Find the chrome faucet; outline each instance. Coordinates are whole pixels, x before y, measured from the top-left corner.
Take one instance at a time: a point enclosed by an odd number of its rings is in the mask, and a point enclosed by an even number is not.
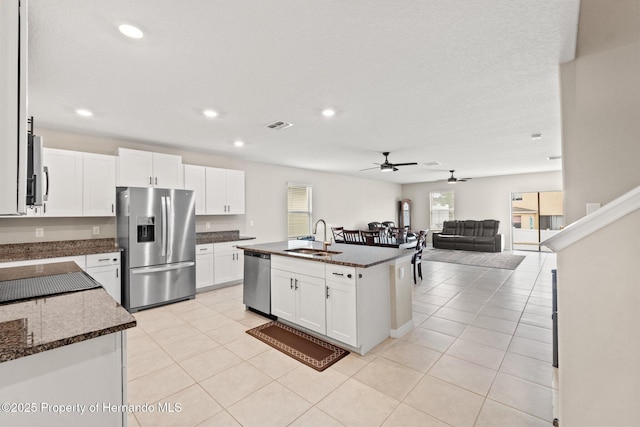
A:
[[[328,246],[332,243],[329,241],[327,241],[327,227],[326,223],[323,219],[319,219],[314,225],[313,229],[313,233],[315,234],[317,233],[317,229],[318,223],[322,222],[324,226],[323,251],[327,252],[326,251],[328,250]]]

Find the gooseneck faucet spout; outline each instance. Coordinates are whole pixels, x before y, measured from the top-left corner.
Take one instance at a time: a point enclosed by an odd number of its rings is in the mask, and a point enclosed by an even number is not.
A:
[[[322,222],[324,226],[323,251],[327,251],[328,247],[331,243],[327,240],[327,227],[326,223],[323,219],[319,219],[314,225],[313,229],[313,233],[316,234],[317,232],[318,223]]]

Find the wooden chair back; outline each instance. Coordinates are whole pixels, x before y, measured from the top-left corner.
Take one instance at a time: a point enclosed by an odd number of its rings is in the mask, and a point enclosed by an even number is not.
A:
[[[334,239],[334,242],[339,243],[343,243],[344,241],[344,237],[343,232],[344,228],[342,227],[331,227]]]
[[[364,244],[364,242],[362,238],[361,237],[360,230],[349,230],[343,229],[343,231],[344,243],[351,244]]]
[[[360,233],[363,240],[366,245],[376,245],[380,244],[380,234],[381,234],[379,230],[360,230]]]

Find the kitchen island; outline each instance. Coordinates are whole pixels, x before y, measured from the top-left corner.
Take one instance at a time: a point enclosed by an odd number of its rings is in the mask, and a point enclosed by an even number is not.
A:
[[[395,337],[401,336],[413,327],[411,304],[411,250],[360,245],[334,244],[325,249],[321,242],[295,240],[237,247],[246,251],[270,255],[271,262],[270,287],[271,315],[286,323],[363,355],[390,336]]]
[[[126,426],[127,411],[122,410],[126,402],[126,341],[125,330],[136,325],[136,320],[100,286],[92,289],[33,298],[0,304],[0,402],[4,404],[0,419],[0,425],[23,426],[45,425],[52,426],[84,425],[101,426]],[[71,274],[85,274],[74,262],[65,262],[0,269],[0,286],[9,286],[10,281],[30,280],[36,278],[51,278],[62,281]]]

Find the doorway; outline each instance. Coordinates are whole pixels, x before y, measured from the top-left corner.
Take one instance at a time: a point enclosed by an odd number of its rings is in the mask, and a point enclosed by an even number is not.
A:
[[[539,244],[564,228],[563,205],[563,191],[547,191],[545,192],[527,192],[511,194],[512,237],[512,249],[517,250],[542,251],[550,251],[545,247]]]

